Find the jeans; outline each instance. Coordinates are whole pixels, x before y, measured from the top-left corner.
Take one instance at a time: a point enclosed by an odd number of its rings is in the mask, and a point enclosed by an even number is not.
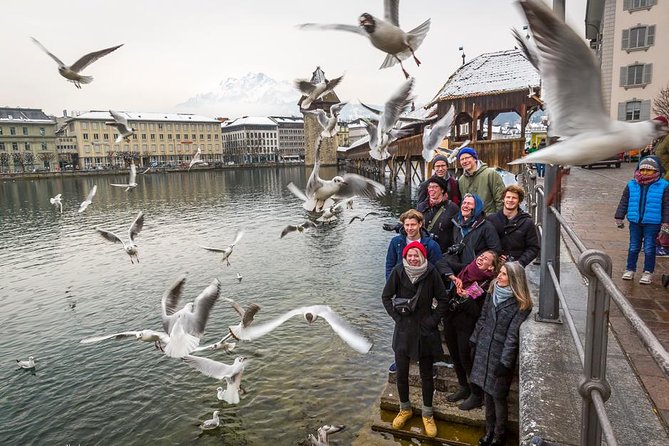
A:
[[[630,239],[629,244],[626,270],[631,271],[636,271],[636,266],[641,248],[643,242],[644,256],[644,271],[654,272],[656,256],[656,239],[659,233],[661,226],[660,224],[642,224],[629,222]]]
[[[545,164],[541,163],[540,163],[535,164],[535,165],[537,172],[537,176],[541,178],[544,177],[545,173]]]

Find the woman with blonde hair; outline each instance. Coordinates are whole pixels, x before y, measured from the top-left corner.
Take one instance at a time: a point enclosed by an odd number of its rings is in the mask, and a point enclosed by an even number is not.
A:
[[[507,262],[501,267],[496,279],[492,282],[479,319],[470,340],[476,347],[474,361],[470,378],[472,382],[482,388],[485,395],[486,433],[479,441],[479,446],[496,446],[506,444],[506,426],[508,419],[508,406],[507,399],[515,368],[515,363],[519,347],[519,327],[531,312],[532,301],[524,269],[518,262]]]

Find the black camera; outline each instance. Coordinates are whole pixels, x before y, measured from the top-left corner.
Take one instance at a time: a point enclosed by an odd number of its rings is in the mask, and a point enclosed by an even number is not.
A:
[[[461,242],[453,245],[448,248],[447,249],[446,253],[452,255],[460,255],[464,249],[465,248],[465,244]]]
[[[452,312],[454,312],[458,310],[461,306],[463,304],[467,301],[468,297],[463,298],[461,297],[452,297],[448,302],[448,309]]]

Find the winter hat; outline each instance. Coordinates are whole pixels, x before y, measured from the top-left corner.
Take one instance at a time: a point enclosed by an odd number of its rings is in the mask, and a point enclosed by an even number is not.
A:
[[[666,126],[668,126],[669,125],[669,121],[666,116],[660,115],[652,119],[655,121],[659,121],[661,122]]]
[[[478,156],[477,153],[474,148],[468,147],[463,147],[458,153],[458,161],[462,155],[467,154],[471,155],[473,158],[478,160]]]
[[[660,168],[657,161],[651,157],[645,157],[640,161],[639,165],[638,170],[647,169],[648,169],[660,172]]]
[[[402,257],[405,258],[407,254],[410,249],[415,248],[419,250],[422,254],[424,258],[427,258],[427,253],[426,249],[420,241],[416,240],[411,242],[406,245],[402,252]]]
[[[428,186],[431,182],[436,184],[441,188],[444,193],[447,193],[448,189],[448,182],[444,179],[435,175],[429,178],[427,184]]]
[[[437,154],[437,155],[433,157],[432,161],[432,165],[436,164],[436,162],[441,161],[446,162],[444,163],[448,164],[448,159],[445,155],[441,154]]]

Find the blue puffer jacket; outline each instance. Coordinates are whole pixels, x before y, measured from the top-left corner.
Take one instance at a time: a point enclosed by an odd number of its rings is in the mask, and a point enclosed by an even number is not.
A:
[[[654,224],[669,223],[669,217],[669,182],[661,177],[655,182],[649,185],[642,186],[633,179],[629,181],[623,193],[615,215],[615,219],[623,219],[627,214],[627,219],[631,222],[639,224]],[[656,157],[652,157],[661,165]],[[662,174],[662,167],[659,173]]]

